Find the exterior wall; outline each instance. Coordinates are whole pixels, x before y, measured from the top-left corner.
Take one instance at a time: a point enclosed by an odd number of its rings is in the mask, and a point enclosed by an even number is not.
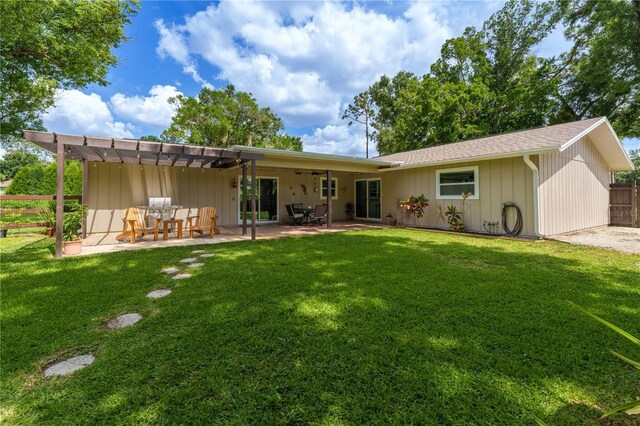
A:
[[[545,235],[554,235],[609,224],[609,193],[610,171],[605,161],[589,138],[585,137],[575,143],[563,152],[544,154],[540,155],[539,163],[540,177],[540,200],[541,232]]]
[[[89,210],[87,222],[88,233],[111,232],[118,232],[122,230],[122,218],[127,207],[148,205],[148,197],[171,197],[173,204],[184,206],[177,213],[176,217],[184,219],[188,216],[196,214],[199,206],[215,206],[218,211],[218,224],[222,226],[237,225],[239,218],[239,192],[237,188],[232,188],[232,181],[235,177],[240,185],[241,168],[227,169],[208,169],[154,166],[146,166],[112,163],[89,163],[89,169],[87,206]],[[284,205],[299,202],[306,206],[327,203],[320,199],[320,175],[312,176],[309,171],[303,171],[299,175],[292,169],[265,168],[257,167],[257,177],[278,177],[278,187],[279,221],[286,224],[289,220]],[[333,177],[338,177],[338,199],[333,200],[333,220],[341,220],[345,218],[345,202],[353,202],[353,184],[354,174],[333,172]],[[305,196],[300,185],[305,185],[308,190]],[[318,192],[314,192],[314,177]]]
[[[390,212],[401,224],[416,225],[412,218],[408,217],[399,206],[399,201],[406,199],[410,196],[424,194],[429,200],[429,204],[421,221],[422,226],[447,229],[448,225],[440,215],[440,210],[445,211],[447,206],[453,204],[462,209],[462,200],[436,200],[436,170],[469,166],[478,166],[479,182],[479,199],[466,201],[467,207],[464,220],[468,230],[484,233],[483,222],[501,222],[502,202],[513,201],[521,208],[523,216],[523,230],[521,235],[534,236],[533,218],[532,173],[521,156],[505,159],[460,163],[442,166],[435,166],[382,173],[382,212],[383,216]]]

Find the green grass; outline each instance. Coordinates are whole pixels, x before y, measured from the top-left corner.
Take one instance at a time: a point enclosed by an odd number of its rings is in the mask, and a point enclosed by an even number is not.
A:
[[[640,335],[640,258],[628,255],[549,242],[521,242],[398,229],[384,229],[276,240],[232,243],[198,247],[217,253],[191,279],[175,282],[160,273],[163,267],[178,265],[178,260],[189,256],[194,247],[170,248],[53,260],[51,240],[38,236],[1,239],[1,410],[4,421],[14,424],[223,423],[250,424],[289,423],[340,424],[405,423],[428,424],[535,424],[534,416],[549,424],[599,424],[597,418],[609,408],[636,398],[640,393],[638,373],[608,352],[609,347],[631,357],[634,345],[571,306],[568,299],[636,335]],[[41,369],[52,361],[91,351],[98,358],[93,365],[66,378],[43,379]],[[115,332],[104,329],[105,320],[124,312],[142,312],[143,320],[133,327]],[[144,297],[147,291],[172,287],[172,295],[153,301]],[[614,415],[604,424],[634,424],[628,416]]]

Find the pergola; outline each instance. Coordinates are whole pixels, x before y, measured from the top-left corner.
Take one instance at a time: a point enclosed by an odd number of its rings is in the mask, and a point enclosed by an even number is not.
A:
[[[250,163],[251,182],[255,182],[256,174],[256,161],[264,158],[263,154],[243,151],[240,147],[226,148],[217,148],[180,144],[164,143],[140,140],[69,135],[25,130],[22,136],[28,141],[56,154],[57,169],[56,224],[63,224],[64,178],[64,159],[83,161],[83,184],[82,195],[83,203],[87,198],[88,161],[178,167],[209,168],[228,168],[236,166],[242,167],[243,184],[242,203],[242,233],[246,236],[247,228],[246,210],[247,168]],[[251,190],[251,209],[252,213],[251,230],[251,239],[256,240],[256,191]],[[56,226],[56,236],[55,257],[62,257],[63,235],[63,226]],[[82,232],[86,234],[86,222]],[[328,172],[329,179],[332,173]]]

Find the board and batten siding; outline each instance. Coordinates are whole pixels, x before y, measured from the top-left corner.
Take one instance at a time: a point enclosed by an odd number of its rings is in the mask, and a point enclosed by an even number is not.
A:
[[[589,137],[584,137],[562,152],[541,154],[539,160],[541,233],[548,236],[601,226],[609,224],[609,195],[610,171],[605,161]]]
[[[443,216],[448,205],[456,205],[458,209],[462,209],[462,200],[436,200],[436,171],[477,165],[479,177],[479,198],[475,200],[470,199],[466,201],[467,208],[464,219],[467,231],[484,232],[483,222],[501,222],[502,204],[509,201],[515,202],[521,209],[523,216],[523,230],[521,235],[534,236],[533,220],[532,173],[521,156],[512,158],[460,163],[392,171],[382,174],[382,214],[392,213],[398,220],[400,224],[415,225],[414,219],[406,214],[399,206],[399,202],[413,196],[424,194],[429,200],[429,206],[425,210],[425,216],[419,221],[422,226],[445,229],[449,228]],[[509,213],[509,226],[513,226],[515,219]]]
[[[172,197],[172,203],[184,207],[177,212],[176,217],[182,219],[195,214],[200,206],[214,206],[217,210],[219,226],[230,226],[237,225],[239,221],[239,190],[232,187],[232,182],[235,177],[239,187],[242,169],[238,167],[231,169],[207,169],[109,163],[93,163],[89,163],[88,191],[88,214],[87,223],[88,233],[122,232],[122,219],[127,207],[147,206],[149,197]],[[309,171],[296,174],[294,169],[257,168],[257,177],[278,177],[278,190],[279,222],[284,223],[290,222],[284,204],[301,203],[306,206],[326,203],[320,196],[320,175],[312,176]],[[334,173],[333,176],[338,178],[338,199],[333,201],[334,220],[344,220],[345,203],[353,201],[353,174],[345,173]],[[305,196],[301,185],[305,185],[307,192]],[[318,191],[314,192],[314,184],[318,186]]]

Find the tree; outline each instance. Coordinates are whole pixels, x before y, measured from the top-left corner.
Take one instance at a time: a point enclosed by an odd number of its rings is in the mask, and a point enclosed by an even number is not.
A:
[[[560,84],[555,96],[560,105],[560,110],[555,118],[556,122],[582,119],[606,115],[620,137],[640,137],[640,0],[601,1],[595,0],[561,0],[557,3],[564,17],[563,23],[566,27],[565,35],[573,44],[572,48],[558,58],[555,65]]]
[[[60,89],[83,88],[92,83],[107,85],[107,71],[118,62],[111,49],[119,46],[126,38],[123,28],[138,11],[139,3],[135,0],[102,0],[98,2],[87,0],[66,0],[39,2],[35,1],[5,0],[0,3],[0,91],[2,95],[0,102],[0,137],[3,143],[10,143],[19,138],[21,129],[45,130],[40,115],[54,104],[56,91]]]
[[[374,108],[374,103],[371,94],[368,92],[363,92],[355,96],[352,104],[349,104],[342,117],[342,119],[348,119],[350,120],[348,124],[350,126],[355,123],[359,123],[365,125],[365,150],[366,158],[369,158],[369,147],[370,137],[374,137],[374,132],[370,134],[370,124],[375,113]]]
[[[630,150],[629,155],[636,170],[625,172],[620,172],[616,173],[616,183],[626,183],[634,181],[640,185],[640,149],[636,149],[634,150]]]
[[[139,140],[150,141],[160,142],[163,140],[159,137],[154,135],[144,135],[139,138]]]
[[[39,162],[37,163],[23,166],[15,175],[11,183],[6,191],[6,195],[51,195],[56,193],[57,183],[57,167],[55,162],[46,165]],[[82,167],[80,162],[72,160],[65,160],[64,179],[65,177],[64,192],[65,195],[82,195]]]
[[[41,163],[40,157],[30,152],[23,150],[17,150],[5,154],[3,159],[0,160],[0,172],[4,175],[7,180],[12,179],[23,166],[33,165]]]
[[[283,127],[282,121],[268,108],[260,108],[256,101],[250,93],[238,91],[231,85],[222,89],[215,89],[203,88],[197,98],[187,97],[181,95],[169,99],[170,103],[175,106],[176,110],[171,126],[162,133],[162,138],[169,141],[199,145],[226,147],[237,145],[264,147],[273,147],[277,146],[283,149],[302,150],[301,139],[279,134]]]

